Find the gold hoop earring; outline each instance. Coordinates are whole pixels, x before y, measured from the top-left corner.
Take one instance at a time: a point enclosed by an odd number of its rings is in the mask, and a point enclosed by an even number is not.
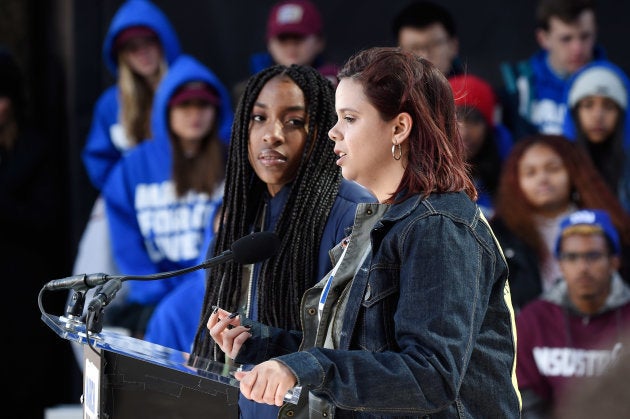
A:
[[[400,144],[393,144],[391,150],[393,158],[397,161],[401,159],[402,157],[402,148]]]

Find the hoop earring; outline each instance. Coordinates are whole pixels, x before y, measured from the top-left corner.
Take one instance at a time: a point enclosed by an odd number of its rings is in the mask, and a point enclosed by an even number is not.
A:
[[[402,157],[402,148],[400,144],[393,144],[391,150],[393,158],[397,161],[401,159]]]

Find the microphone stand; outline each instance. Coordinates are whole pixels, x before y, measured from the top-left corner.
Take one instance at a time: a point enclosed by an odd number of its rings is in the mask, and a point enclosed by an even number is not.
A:
[[[87,331],[97,333],[102,332],[104,313],[104,309],[115,295],[115,293],[104,301],[94,307],[90,306],[86,317],[84,317],[83,312],[85,305],[87,290],[81,287],[78,289],[71,288],[73,292],[68,303],[65,308],[64,316],[67,320],[66,325],[71,328],[78,324],[86,324]],[[206,269],[212,266],[229,261],[234,258],[232,250],[227,250],[213,258],[197,265],[177,270],[148,275],[136,276],[131,275],[113,276],[104,283],[106,284],[112,281],[142,280],[145,281],[163,279],[184,274],[201,269]],[[94,295],[98,294],[97,290]],[[90,304],[95,300],[93,299]]]
[[[115,297],[117,293],[122,287],[122,279],[114,278],[101,286],[96,290],[95,295],[90,302],[88,306],[87,326],[87,330],[91,332],[98,333],[102,331],[104,313],[104,307],[108,305]]]
[[[87,290],[78,291],[73,289],[69,300],[65,308],[64,315],[68,320],[70,322],[77,324],[82,324],[81,318],[83,314],[84,307]]]
[[[103,273],[91,274],[82,274],[48,282],[40,291],[38,298],[38,304],[42,315],[48,315],[43,308],[41,297],[44,291],[71,289],[73,292],[65,308],[66,327],[71,330],[76,330],[84,324],[82,321],[87,291],[100,285],[88,307],[88,319],[89,327],[88,332],[93,331],[98,332],[102,331],[103,309],[113,300],[123,281],[132,280],[148,281],[173,277],[201,269],[207,269],[216,265],[228,262],[234,259],[236,263],[245,264],[258,263],[274,255],[279,248],[280,240],[274,232],[256,232],[240,238],[233,243],[230,249],[200,264],[182,269],[149,275],[135,275],[111,276]]]

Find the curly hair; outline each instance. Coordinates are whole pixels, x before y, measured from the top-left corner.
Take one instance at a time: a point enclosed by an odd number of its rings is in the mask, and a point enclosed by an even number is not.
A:
[[[543,260],[549,257],[544,241],[536,227],[536,210],[528,200],[520,186],[518,167],[526,151],[535,145],[541,144],[553,150],[562,160],[569,175],[572,199],[578,208],[597,208],[606,210],[610,215],[624,243],[630,243],[630,218],[582,148],[570,141],[565,136],[538,134],[526,137],[516,142],[504,164],[501,176],[495,204],[495,217],[502,219],[508,228],[536,251],[539,257]]]
[[[258,319],[266,324],[291,330],[300,330],[299,309],[301,298],[316,276],[319,247],[327,219],[338,193],[342,178],[328,133],[336,120],[334,105],[334,90],[332,84],[313,67],[293,65],[289,67],[277,65],[263,70],[250,78],[237,108],[233,126],[226,170],[225,192],[219,229],[215,238],[214,254],[219,254],[230,247],[234,241],[251,232],[258,212],[262,206],[266,184],[257,177],[248,159],[248,143],[252,109],[263,87],[274,77],[288,77],[303,91],[307,109],[307,138],[301,162],[275,229],[281,240],[279,252],[261,264],[257,282]],[[214,345],[206,330],[206,325],[214,304],[234,312],[241,298],[243,267],[238,264],[224,264],[212,268],[208,273],[202,314],[194,342],[193,354],[209,359],[218,355],[212,353]]]

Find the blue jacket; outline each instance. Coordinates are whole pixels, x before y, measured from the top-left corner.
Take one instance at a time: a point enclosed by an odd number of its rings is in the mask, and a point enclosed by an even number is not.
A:
[[[88,175],[92,183],[97,189],[101,190],[111,170],[123,154],[131,145],[122,132],[122,128],[119,122],[119,101],[118,87],[114,85],[105,90],[99,98],[94,108],[91,127],[82,154],[82,159]],[[124,29],[139,25],[148,27],[155,31],[161,43],[167,61],[170,65],[180,54],[180,45],[175,31],[162,11],[151,2],[147,0],[127,0],[118,10],[112,20],[105,38],[102,51],[104,62],[111,73],[116,77],[118,70],[118,63],[114,48],[114,43],[117,36]],[[120,134],[111,134],[117,130]]]
[[[190,350],[200,318],[205,287],[203,271],[194,281],[190,281],[169,295],[156,309],[148,325],[144,339],[168,347],[187,352]],[[321,277],[332,268],[329,252],[344,236],[352,225],[356,207],[359,202],[371,202],[375,199],[362,188],[351,182],[343,180],[339,192],[329,216],[322,237],[319,254],[318,274],[317,278]],[[270,206],[271,214],[268,223],[277,218],[286,200],[288,194],[281,192],[273,198]],[[206,239],[208,254],[203,256],[207,259],[212,257],[213,251],[211,244],[213,233],[207,230]],[[273,226],[267,225],[265,229],[270,230]],[[289,187],[282,190],[288,192]]]
[[[143,275],[186,268],[195,265],[199,259],[204,241],[205,227],[218,202],[216,197],[190,191],[183,197],[176,197],[172,177],[171,140],[168,128],[168,101],[179,87],[190,81],[203,81],[214,87],[219,93],[221,100],[216,119],[226,140],[233,117],[229,94],[215,74],[197,60],[187,55],[182,55],[174,63],[157,90],[152,115],[152,130],[154,138],[141,144],[129,152],[113,170],[103,190],[103,194],[106,204],[114,257],[118,267],[123,274]],[[155,281],[130,281],[127,301],[147,305],[155,304],[181,281],[178,276],[170,279]]]
[[[561,77],[552,70],[548,63],[548,51],[541,49],[525,61],[521,61],[513,66],[507,63],[502,63],[501,68],[504,85],[507,96],[503,98],[504,116],[505,125],[513,132],[514,137],[517,141],[525,135],[534,133],[561,134],[566,108],[564,94],[567,84],[568,78]],[[594,59],[604,59],[606,55],[602,47],[597,46],[594,51]]]
[[[506,262],[487,222],[476,205],[462,193],[431,194],[428,198],[413,197],[389,207],[381,218],[383,204],[360,204],[351,239],[321,311],[322,322],[318,322],[318,306],[326,279],[307,292],[302,300],[303,333],[282,331],[243,319],[244,324],[251,323],[252,336],[239,352],[236,361],[258,363],[272,357],[286,365],[298,378],[298,385],[309,390],[309,416],[304,415],[306,397],[301,397],[299,406],[284,404],[278,417],[343,418],[393,417],[470,418],[519,418],[520,396],[515,380],[516,342],[514,315],[510,302]]]
[[[622,148],[625,155],[623,161],[622,175],[613,191],[627,212],[630,212],[630,110],[626,108],[623,115],[623,121],[621,125],[622,132]],[[572,86],[578,76],[584,71],[593,67],[603,67],[611,69],[622,81],[625,87],[626,94],[630,96],[630,81],[628,77],[621,68],[606,60],[598,60],[592,62],[585,66],[573,75],[567,84],[564,97],[565,102],[568,103],[568,97]],[[572,112],[567,111],[565,117],[563,127],[563,135],[570,139],[575,141],[578,136],[576,124]]]

